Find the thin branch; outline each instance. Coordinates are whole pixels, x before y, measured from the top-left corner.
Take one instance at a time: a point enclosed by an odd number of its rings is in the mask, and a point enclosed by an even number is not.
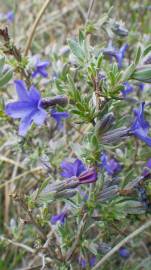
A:
[[[87,213],[85,213],[80,223],[76,237],[74,242],[73,243],[73,244],[69,250],[66,255],[66,261],[68,261],[72,256],[79,242],[82,232],[86,222]]]
[[[89,20],[92,9],[94,4],[95,0],[91,0],[89,6],[87,15],[86,20],[86,25],[88,21]]]
[[[37,256],[41,258],[44,256],[42,253],[40,253],[36,254],[36,250],[26,245],[12,240],[4,237],[5,236],[0,236],[0,241],[5,241],[17,247],[24,249],[28,252],[33,253],[31,254],[35,254],[35,256]],[[50,263],[52,262],[52,259],[48,257],[45,257],[45,260]],[[35,268],[30,268],[33,269]]]
[[[151,226],[151,220],[150,220],[144,224],[133,232],[126,237],[114,247],[96,264],[92,269],[92,270],[96,270],[97,269],[101,266],[116,252],[129,241],[145,230]]]
[[[47,0],[46,3],[45,1],[37,16],[34,23],[33,24],[31,31],[26,44],[25,49],[24,56],[27,56],[29,50],[31,46],[32,42],[35,32],[40,20],[42,17],[49,4],[51,0]]]
[[[4,188],[6,185],[14,182],[18,180],[23,178],[25,176],[29,174],[32,174],[38,171],[42,171],[43,169],[41,167],[37,167],[37,168],[32,169],[21,174],[20,174],[13,178],[1,184],[0,185],[0,189]]]
[[[31,253],[35,254],[35,250],[32,248],[24,244],[20,243],[17,242],[10,239],[6,238],[2,236],[0,236],[0,241],[7,241],[9,243],[14,245],[14,246],[22,248]]]
[[[38,233],[40,237],[44,240],[46,240],[46,236],[43,231],[42,229],[36,221],[32,214],[29,210],[28,207],[25,202],[22,198],[20,198],[15,200],[18,200],[21,205],[25,211],[28,215],[31,221]]]

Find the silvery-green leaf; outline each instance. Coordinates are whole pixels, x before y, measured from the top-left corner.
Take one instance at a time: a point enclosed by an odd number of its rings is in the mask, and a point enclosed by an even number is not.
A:
[[[135,69],[135,64],[132,64],[123,72],[122,77],[122,81],[124,82],[128,80],[129,80],[133,73]]]
[[[0,75],[1,75],[3,70],[5,61],[5,57],[4,56],[0,56]]]
[[[138,64],[141,58],[142,52],[141,46],[140,45],[137,49],[134,62],[136,66]]]
[[[136,68],[134,72],[133,73],[132,75],[131,73],[131,79],[133,79],[144,82],[145,83],[151,83],[151,65],[143,65],[143,66]]]
[[[68,43],[70,48],[72,52],[79,60],[83,62],[85,57],[84,51],[83,51],[77,42],[73,40],[69,40]]]
[[[150,45],[146,47],[143,53],[144,57],[145,56],[151,51],[151,45]]]
[[[4,75],[0,77],[0,87],[2,87],[8,83],[12,77],[13,73],[13,72],[11,69],[9,70],[4,74],[2,74]]]

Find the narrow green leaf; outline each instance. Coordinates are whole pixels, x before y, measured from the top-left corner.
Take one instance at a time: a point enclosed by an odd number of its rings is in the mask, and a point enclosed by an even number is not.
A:
[[[77,42],[73,40],[69,40],[68,43],[70,48],[72,52],[79,60],[83,62],[85,57],[85,55],[83,51]]]
[[[123,73],[122,77],[122,81],[124,82],[128,80],[129,80],[133,73],[135,69],[135,65],[133,62]]]
[[[141,58],[142,52],[141,46],[140,45],[137,49],[134,62],[136,66],[138,64]]]
[[[0,79],[0,87],[2,87],[8,83],[12,77],[13,73],[13,72],[11,69],[7,71]]]
[[[5,57],[4,56],[0,56],[0,75],[1,75],[3,70],[5,61]]]
[[[143,53],[144,57],[145,56],[151,51],[151,43],[150,45],[146,47]]]

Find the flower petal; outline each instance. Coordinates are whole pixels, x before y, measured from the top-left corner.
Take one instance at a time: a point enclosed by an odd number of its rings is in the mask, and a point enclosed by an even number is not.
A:
[[[82,161],[78,159],[76,160],[72,163],[73,162],[68,162],[64,161],[61,163],[61,167],[63,171],[62,171],[61,175],[66,178],[70,178],[71,177],[76,176],[78,177],[82,172],[86,170],[86,169]]]
[[[44,78],[48,77],[48,73],[43,66],[42,68],[38,68],[38,73],[44,77],[46,77]]]
[[[68,162],[64,161],[62,161],[61,166],[62,170],[63,170],[61,174],[61,176],[66,177],[64,178],[69,178],[76,175],[74,174],[73,169],[73,163]]]
[[[20,123],[19,130],[19,135],[21,136],[25,136],[32,123],[32,119],[34,114],[35,114],[35,110],[33,111],[22,119]]]
[[[14,83],[15,81],[16,89],[19,100],[24,101],[28,101],[29,99],[29,97],[27,89],[25,83],[21,80],[15,80]]]
[[[46,118],[47,114],[47,112],[45,110],[41,109],[39,109],[35,114],[33,117],[33,119],[34,123],[38,125],[42,125],[44,122]]]
[[[24,101],[17,101],[19,102],[8,103],[5,108],[5,113],[13,118],[15,118],[15,119],[24,117],[30,113],[33,109],[33,105],[31,103]]]
[[[43,61],[41,62],[37,65],[38,67],[39,68],[43,68],[44,67],[45,68],[49,66],[50,62],[46,60],[47,61]]]
[[[40,92],[32,85],[29,90],[29,98],[36,104],[40,101],[41,97]]]
[[[138,138],[144,142],[149,146],[151,147],[151,137],[147,136],[146,132],[143,132],[143,129],[138,129],[134,131],[134,135],[138,137]]]

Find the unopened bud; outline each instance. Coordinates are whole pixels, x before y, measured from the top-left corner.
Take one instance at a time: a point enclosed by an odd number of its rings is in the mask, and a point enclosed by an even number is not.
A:
[[[40,105],[45,109],[49,107],[50,106],[54,106],[58,105],[64,107],[68,104],[68,98],[67,96],[59,95],[61,96],[56,96],[52,98],[42,98]]]
[[[98,199],[99,202],[104,202],[108,200],[113,199],[116,195],[117,197],[117,195],[119,191],[119,187],[117,185],[113,185],[113,186],[105,188],[106,189],[102,189],[104,190],[99,194]]]
[[[83,174],[82,172],[78,178],[79,180],[79,184],[84,184],[96,182],[97,178],[97,173],[95,169],[93,168],[91,168],[86,171],[83,172]]]
[[[95,132],[97,137],[108,131],[112,125],[115,119],[114,116],[114,115],[111,111],[111,113],[106,114],[102,119],[97,121],[95,127]]]
[[[125,127],[121,127],[123,128],[118,128],[108,132],[104,134],[105,135],[101,137],[102,141],[102,143],[106,144],[118,142],[123,139],[128,137],[130,135],[129,133],[129,129]]]
[[[72,190],[66,190],[59,192],[55,194],[54,198],[62,198],[60,197],[66,198],[70,198],[76,195],[77,191],[76,189]]]
[[[124,26],[124,25],[118,22],[114,22],[111,26],[111,29],[114,33],[115,34],[121,37],[126,37],[128,35],[128,31]]]
[[[135,70],[131,76],[131,79],[133,79],[146,83],[151,83],[151,65],[147,64],[149,65],[144,65],[135,69]]]

